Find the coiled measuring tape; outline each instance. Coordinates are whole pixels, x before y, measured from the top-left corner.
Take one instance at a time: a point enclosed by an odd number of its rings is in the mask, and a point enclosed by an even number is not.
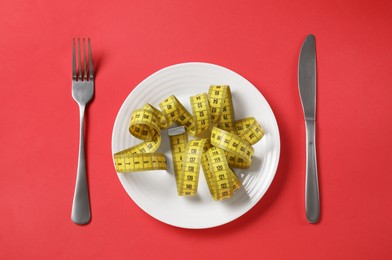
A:
[[[155,152],[161,144],[160,126],[162,125],[160,118],[154,110],[149,107],[145,107],[144,109],[135,110],[132,114],[129,130],[132,135],[144,141],[137,145],[114,154],[114,163],[117,172],[134,172],[150,170],[166,169],[166,160],[164,154]]]
[[[187,138],[187,134],[183,126],[169,128],[168,133],[170,141],[178,195],[182,196],[195,195],[197,191],[200,168],[201,165],[212,197],[216,200],[221,200],[230,197],[241,185],[237,177],[229,167],[223,150],[212,146],[209,139],[198,139],[188,142]]]
[[[156,152],[161,142],[160,130],[165,129],[176,123],[182,126],[167,129],[170,142],[178,196],[191,196],[197,193],[199,174],[201,165],[211,194],[215,200],[229,199],[241,185],[240,181],[230,167],[237,168],[246,168],[250,166],[254,150],[252,146],[262,138],[264,134],[263,129],[253,117],[243,119],[235,121],[231,92],[229,85],[214,85],[209,88],[208,94],[204,93],[190,97],[190,101],[193,114],[189,113],[173,94],[159,104],[161,111],[149,104],[140,109],[134,111],[131,117],[129,130],[131,134],[144,141],[142,143],[114,154],[114,161],[117,172],[131,172],[166,168],[165,155]],[[196,138],[205,133],[209,133],[209,138]],[[188,140],[188,134],[197,139]]]

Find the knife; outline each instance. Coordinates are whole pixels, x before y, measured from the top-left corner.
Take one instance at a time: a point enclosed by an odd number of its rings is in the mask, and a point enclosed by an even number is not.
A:
[[[315,36],[310,34],[306,38],[302,46],[299,58],[298,71],[298,78],[299,92],[305,119],[306,133],[306,172],[305,195],[305,206],[307,219],[310,223],[314,223],[318,222],[320,215],[319,190],[316,156],[315,130],[316,122],[316,59]]]

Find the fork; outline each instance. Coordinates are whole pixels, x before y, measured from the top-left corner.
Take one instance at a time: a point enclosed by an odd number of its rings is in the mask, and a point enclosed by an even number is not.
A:
[[[72,95],[74,99],[78,104],[80,112],[80,128],[79,151],[77,174],[73,202],[71,218],[74,223],[81,225],[89,223],[91,218],[88,186],[86,173],[86,169],[84,145],[84,114],[86,106],[93,96],[94,94],[94,72],[93,68],[91,47],[89,37],[88,40],[88,60],[86,54],[86,50],[85,39],[82,40],[83,49],[83,53],[82,55],[80,39],[78,37],[78,58],[76,58],[75,39],[73,39],[72,73]],[[78,59],[78,63],[76,65],[76,59]],[[87,66],[87,59],[88,61],[88,69]]]

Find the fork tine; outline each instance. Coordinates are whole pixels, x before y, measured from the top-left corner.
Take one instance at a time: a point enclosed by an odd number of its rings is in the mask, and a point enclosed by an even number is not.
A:
[[[88,53],[89,69],[89,79],[92,80],[94,79],[94,72],[92,58],[92,53],[91,49],[90,38],[88,38]]]
[[[77,77],[76,74],[76,57],[75,42],[75,38],[73,38],[72,53],[72,77],[75,81]]]
[[[81,54],[80,39],[79,37],[78,40],[78,80],[82,80],[82,69]]]
[[[87,58],[86,49],[85,40],[83,37],[83,79],[86,80],[87,80],[87,75],[86,62]]]

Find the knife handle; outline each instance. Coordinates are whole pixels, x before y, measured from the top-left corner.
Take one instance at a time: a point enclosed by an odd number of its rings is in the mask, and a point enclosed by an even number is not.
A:
[[[320,214],[319,192],[317,166],[316,157],[315,129],[315,120],[306,120],[306,143],[307,141],[306,150],[306,177],[305,196],[305,200],[306,214],[307,218],[310,223],[315,223],[319,221]]]

